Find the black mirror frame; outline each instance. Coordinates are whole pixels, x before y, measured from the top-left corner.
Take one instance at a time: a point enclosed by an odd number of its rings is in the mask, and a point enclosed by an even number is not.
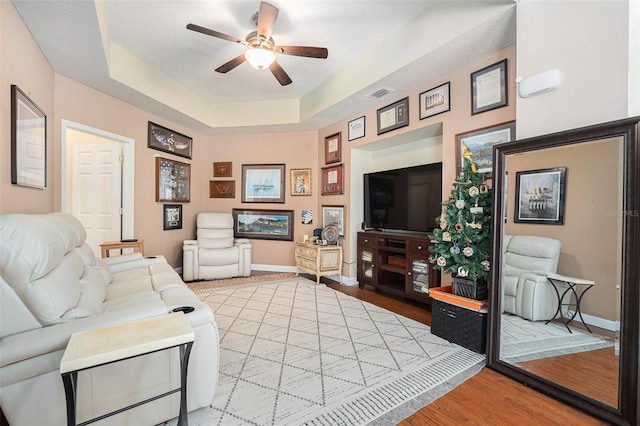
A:
[[[494,181],[493,216],[492,283],[498,283],[491,286],[488,335],[487,340],[487,366],[496,371],[548,395],[611,423],[621,425],[635,425],[640,423],[640,371],[638,367],[640,339],[640,159],[640,116],[601,124],[493,146],[493,171]],[[624,137],[624,211],[623,230],[621,328],[618,393],[618,407],[613,407],[552,382],[504,361],[500,361],[500,309],[494,308],[502,306],[500,283],[503,263],[499,260],[502,252],[503,202],[505,159],[506,155],[591,141],[611,137]]]

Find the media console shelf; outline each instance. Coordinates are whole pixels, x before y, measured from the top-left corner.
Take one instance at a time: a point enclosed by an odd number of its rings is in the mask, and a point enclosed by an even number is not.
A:
[[[360,288],[370,285],[382,291],[419,301],[430,302],[429,289],[440,286],[440,273],[428,262],[430,239],[422,236],[381,232],[358,232],[357,247],[357,276]]]

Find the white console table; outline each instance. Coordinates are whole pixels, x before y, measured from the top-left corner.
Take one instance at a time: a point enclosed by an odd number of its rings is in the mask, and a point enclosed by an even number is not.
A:
[[[180,409],[178,425],[187,425],[186,388],[188,360],[194,337],[194,333],[183,313],[181,312],[75,333],[71,337],[60,364],[60,371],[65,389],[68,425],[76,425],[76,400],[78,393],[77,372],[159,351],[176,347],[180,347],[181,379],[181,387],[118,410],[81,423],[83,425],[98,421],[127,410],[177,392],[181,392]]]
[[[340,284],[341,282],[342,247],[337,245],[323,246],[310,243],[296,243],[295,258],[297,271],[296,276],[301,269],[304,272],[316,275],[316,282],[319,283],[321,276],[338,275]]]

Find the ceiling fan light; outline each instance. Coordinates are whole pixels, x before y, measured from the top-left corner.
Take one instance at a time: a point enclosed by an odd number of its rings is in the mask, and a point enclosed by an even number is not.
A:
[[[262,48],[250,48],[245,52],[245,56],[247,60],[254,68],[258,69],[262,69],[267,68],[273,63],[275,59],[275,55],[273,51]]]

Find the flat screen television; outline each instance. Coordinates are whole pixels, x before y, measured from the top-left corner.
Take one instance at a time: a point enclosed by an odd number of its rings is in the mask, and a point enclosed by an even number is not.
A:
[[[442,162],[417,166],[369,173],[364,175],[364,229],[375,229],[381,231],[391,231],[425,233],[432,231],[436,225],[436,218],[441,214],[442,204]]]

